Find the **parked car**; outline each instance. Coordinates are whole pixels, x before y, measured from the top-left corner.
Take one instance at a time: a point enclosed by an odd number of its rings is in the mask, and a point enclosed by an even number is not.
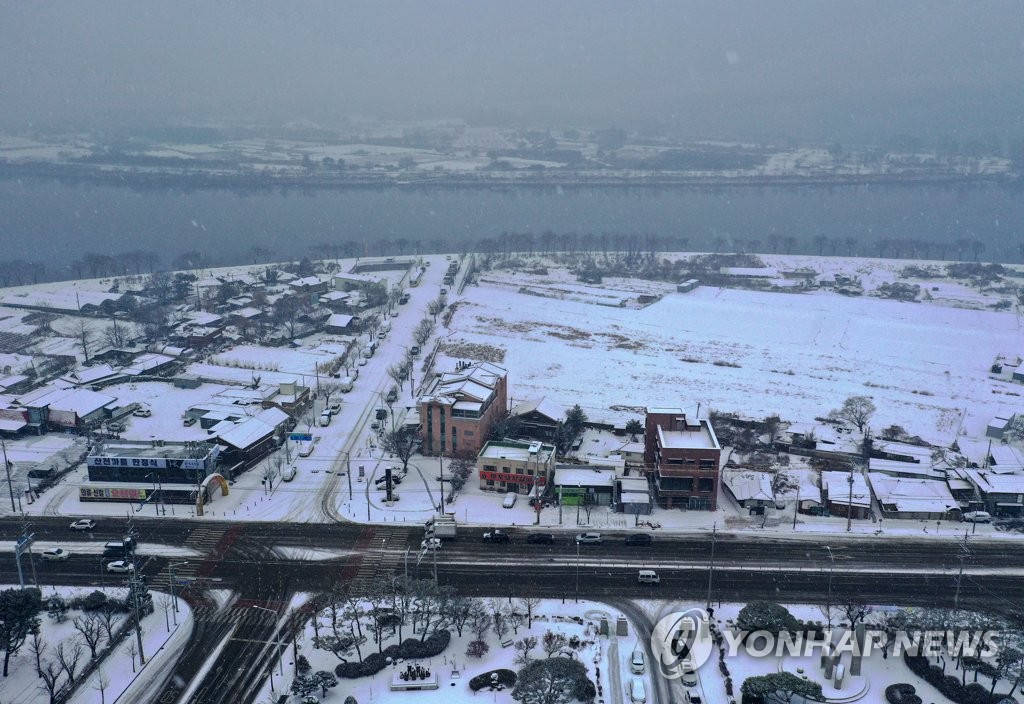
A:
[[[106,426],[107,430],[111,432],[118,433],[123,432],[126,427],[124,423],[120,421],[107,422]]]
[[[120,573],[128,573],[134,571],[134,566],[131,562],[124,560],[119,560],[107,563],[106,568],[107,572]]]
[[[79,519],[70,525],[71,529],[76,530],[90,530],[94,529],[97,525],[95,521],[91,519]]]
[[[342,405],[341,401],[336,401],[330,404],[329,409],[332,414],[336,414],[340,413]]]
[[[530,544],[552,544],[556,541],[554,535],[550,533],[530,533],[527,537],[526,542]]]
[[[141,417],[143,418],[150,417],[152,414],[150,409],[145,407],[138,407],[132,411],[132,415],[136,417]]]
[[[377,430],[381,427],[379,426],[381,425],[379,421],[373,420],[375,421],[372,421],[370,426],[372,430]]]
[[[584,532],[576,535],[575,540],[576,544],[590,544],[599,545],[603,543],[603,538],[601,533],[595,532]]]
[[[411,354],[415,355],[419,354],[421,350],[419,345],[412,345],[410,349]]]
[[[490,543],[506,543],[510,542],[510,538],[509,534],[500,530],[495,530],[483,533],[483,541]]]
[[[47,560],[65,560],[70,556],[70,552],[60,547],[53,547],[55,548],[50,548],[42,552],[42,559]]]
[[[359,357],[357,361],[357,365],[360,366],[365,366],[367,363],[367,359],[364,357]]]
[[[688,704],[701,704],[702,700],[698,692],[694,689],[690,689],[685,691],[685,702]]]
[[[295,477],[297,473],[297,469],[294,465],[290,465],[282,470],[281,476],[282,480],[288,482],[292,481]]]
[[[421,548],[424,550],[437,550],[441,548],[442,543],[441,539],[437,538],[429,538],[421,541]]]
[[[963,514],[962,519],[964,522],[981,523],[990,523],[992,519],[991,514],[985,511],[971,511]]]
[[[323,427],[329,426],[332,418],[332,415],[330,411],[326,411],[320,415],[319,424],[322,428]]]
[[[625,544],[628,546],[650,546],[653,541],[653,539],[651,535],[645,533],[629,534],[625,539]]]
[[[315,442],[309,442],[304,444],[299,451],[299,457],[306,458],[310,456],[313,452],[315,446]]]
[[[685,670],[682,675],[681,680],[684,686],[691,687],[696,687],[698,682],[697,673],[693,670]]]
[[[187,417],[183,419],[183,426],[185,427],[189,427],[195,424],[197,420],[193,417]]]
[[[386,419],[387,415],[387,410],[383,408],[377,408],[375,414],[376,420],[382,420]]]

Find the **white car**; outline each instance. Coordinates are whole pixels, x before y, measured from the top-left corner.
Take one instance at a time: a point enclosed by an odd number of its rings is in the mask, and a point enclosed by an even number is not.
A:
[[[56,547],[45,550],[41,554],[43,560],[65,560],[71,555],[68,551],[60,547]]]
[[[306,458],[310,456],[313,452],[315,444],[314,442],[310,442],[302,446],[302,447],[299,451],[299,457]]]
[[[137,407],[132,413],[133,416],[146,418],[152,415],[150,409],[145,407]]]
[[[442,543],[441,539],[437,538],[429,538],[421,541],[421,549],[426,550],[437,550],[441,548]]]
[[[93,530],[96,526],[96,522],[91,519],[81,519],[74,522],[70,525],[71,529],[76,530]]]
[[[336,401],[329,406],[329,410],[330,410],[332,414],[336,414],[340,413],[342,404],[340,401]]]
[[[991,514],[985,511],[971,511],[963,514],[962,519],[964,522],[981,523],[990,523],[992,519]]]
[[[106,571],[116,573],[126,573],[133,572],[135,568],[131,562],[123,560],[118,560],[106,564]]]
[[[359,366],[365,366],[367,363],[367,359],[364,357],[360,357],[357,362],[358,367]]]

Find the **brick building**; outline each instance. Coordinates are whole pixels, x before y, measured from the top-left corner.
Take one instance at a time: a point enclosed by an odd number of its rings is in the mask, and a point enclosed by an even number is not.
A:
[[[717,504],[721,448],[710,422],[705,419],[688,419],[683,411],[677,408],[647,408],[646,415],[644,459],[645,470],[652,478],[659,504],[666,508],[678,507],[701,510],[716,510]]]
[[[507,370],[490,363],[485,362],[477,364],[460,363],[454,372],[439,373],[430,383],[427,392],[420,398],[419,405],[421,426],[422,452],[427,455],[454,455],[458,454],[477,455],[486,442],[492,425],[508,416],[507,397]]]

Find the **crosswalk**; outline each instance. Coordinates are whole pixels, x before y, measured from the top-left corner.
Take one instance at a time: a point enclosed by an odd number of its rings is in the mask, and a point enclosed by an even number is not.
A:
[[[209,606],[201,606],[193,610],[193,617],[197,623],[202,623],[214,625],[226,624],[241,626],[254,625],[265,626],[276,622],[275,616],[265,611],[254,608],[250,605],[239,604],[226,608],[220,608]]]
[[[403,570],[404,548],[410,536],[410,529],[401,527],[379,526],[374,528],[370,543],[363,554],[361,562],[352,582],[354,587],[364,587],[388,579]]]
[[[183,545],[194,550],[203,556],[199,559],[177,560],[173,569],[176,590],[180,590],[191,585],[205,576],[203,568],[205,562],[209,561],[224,537],[226,528],[215,525],[197,527],[191,532]],[[148,582],[150,589],[161,591],[170,591],[171,569],[166,569],[150,578]]]

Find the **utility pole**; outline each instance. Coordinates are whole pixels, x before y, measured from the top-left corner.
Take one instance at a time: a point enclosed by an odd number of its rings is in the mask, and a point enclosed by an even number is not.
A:
[[[831,599],[835,559],[831,547],[826,545],[824,546],[827,551],[830,558],[830,567],[828,583],[827,600],[826,608],[828,609],[828,617],[830,628],[831,626],[831,612],[832,604]]]
[[[14,498],[10,470],[10,464],[7,458],[6,449],[6,445],[4,439],[0,437],[0,447],[2,450],[4,464],[10,496],[12,512],[13,513],[17,511]]]
[[[443,468],[443,454],[439,454],[438,457],[439,461],[440,475],[440,505],[439,503],[440,510],[440,514],[444,515],[444,495],[445,491],[444,487]]]
[[[706,604],[706,608],[711,608],[712,595],[713,575],[715,564],[715,552],[717,533],[717,521],[713,525],[710,561],[709,565],[708,582]]]
[[[796,531],[797,521],[797,517],[799,512],[800,504],[800,486],[798,483],[797,490],[797,499],[794,511],[793,524],[793,530]]]
[[[346,468],[346,472],[348,481],[349,495],[349,500],[352,501],[353,497],[353,491],[351,475],[350,452],[346,450],[345,456]]]
[[[853,476],[853,469],[852,466],[848,478],[849,494],[848,501],[847,524],[846,531],[851,533],[852,521],[852,493],[854,481]]]
[[[970,557],[970,553],[968,541],[969,536],[965,528],[965,534],[963,539],[960,544],[959,559],[959,571],[956,586],[954,601],[954,610],[959,609],[959,601],[961,586],[963,580],[964,564],[965,558]]]
[[[575,588],[574,601],[578,603],[579,589],[580,561],[580,544],[579,540],[576,540],[576,573]]]
[[[32,573],[32,579],[35,586],[38,590],[39,584],[35,567],[34,558],[31,547],[34,539],[34,534],[29,534],[30,525],[27,521],[23,523],[23,531],[22,535],[26,537],[25,548],[28,555]]]

